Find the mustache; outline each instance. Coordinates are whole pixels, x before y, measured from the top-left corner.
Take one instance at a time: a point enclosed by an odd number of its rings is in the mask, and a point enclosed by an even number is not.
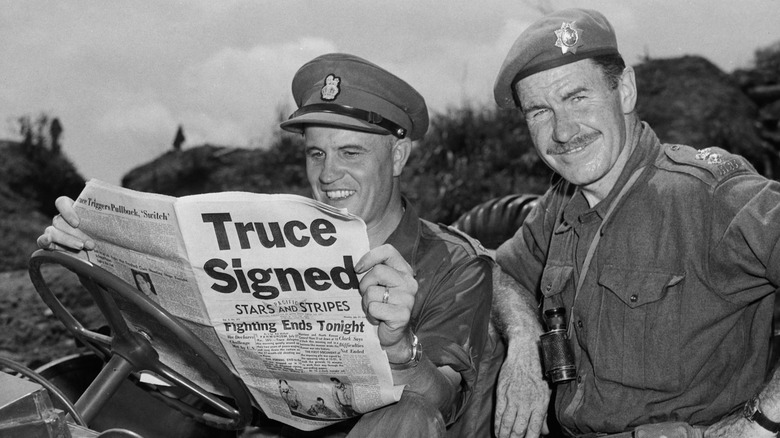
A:
[[[593,142],[599,137],[598,133],[592,132],[594,133],[589,133],[578,136],[565,143],[559,143],[552,147],[548,149],[548,153],[553,154],[562,154],[567,152],[573,150],[583,147]]]

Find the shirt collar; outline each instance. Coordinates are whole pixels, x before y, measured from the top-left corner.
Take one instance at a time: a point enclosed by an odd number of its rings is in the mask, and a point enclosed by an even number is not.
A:
[[[415,256],[419,245],[421,224],[417,213],[414,207],[412,207],[407,198],[403,196],[402,200],[405,210],[400,222],[394,231],[388,238],[385,243],[391,244],[411,266],[416,275]]]
[[[562,221],[556,229],[556,233],[567,231],[582,218],[585,221],[587,216],[596,215],[603,220],[610,205],[637,168],[653,163],[657,154],[657,148],[653,145],[658,145],[659,141],[651,128],[645,122],[641,122],[629,142],[633,150],[616,183],[605,198],[594,207],[590,207],[578,187],[564,209],[562,217]]]

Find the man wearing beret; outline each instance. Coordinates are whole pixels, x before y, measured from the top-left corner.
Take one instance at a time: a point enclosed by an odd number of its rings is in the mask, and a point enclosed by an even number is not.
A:
[[[539,156],[562,178],[541,199],[517,234],[497,250],[497,262],[522,285],[519,292],[495,294],[495,305],[508,338],[509,354],[499,381],[498,429],[507,437],[513,421],[512,394],[504,391],[508,375],[524,358],[514,351],[533,344],[529,334],[540,332],[530,317],[564,309],[567,320],[561,324],[569,339],[559,335],[555,341],[570,347],[571,356],[546,350],[548,337],[541,342],[548,378],[555,381],[555,418],[567,436],[661,437],[772,437],[780,430],[780,379],[775,375],[765,386],[775,291],[780,284],[780,184],[760,176],[745,159],[715,147],[701,149],[661,143],[649,125],[639,119],[635,110],[637,94],[633,68],[626,67],[619,53],[614,30],[603,14],[591,10],[567,9],[542,17],[520,35],[501,67],[493,91],[500,108],[517,108],[523,113]]]
[[[387,355],[394,383],[406,387],[399,402],[363,415],[352,421],[309,434],[283,427],[281,435],[326,436],[347,432],[353,437],[429,437],[444,436],[446,426],[454,424],[466,407],[477,380],[478,367],[487,338],[492,298],[493,261],[479,250],[477,243],[444,227],[420,219],[411,204],[401,194],[400,177],[412,149],[412,141],[419,140],[428,129],[427,107],[421,95],[404,81],[378,66],[355,56],[337,53],[320,56],[302,66],[294,76],[292,90],[298,109],[280,127],[304,135],[307,176],[315,199],[359,216],[366,224],[371,250],[355,264],[356,272],[364,275],[360,283],[363,307],[370,322],[378,325],[378,338]],[[76,228],[70,199],[56,201],[64,220],[55,223],[37,240],[40,247],[49,248],[52,242],[78,248],[84,247],[84,237]]]

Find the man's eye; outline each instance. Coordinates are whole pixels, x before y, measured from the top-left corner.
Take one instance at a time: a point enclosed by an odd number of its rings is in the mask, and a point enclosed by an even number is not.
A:
[[[323,155],[325,154],[320,151],[309,151],[308,154],[309,158],[314,159],[320,159],[325,156]]]
[[[530,119],[537,119],[543,117],[549,111],[546,109],[539,109],[531,112],[527,114],[527,118]]]

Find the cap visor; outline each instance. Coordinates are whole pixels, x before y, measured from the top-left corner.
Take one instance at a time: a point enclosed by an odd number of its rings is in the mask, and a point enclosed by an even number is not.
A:
[[[302,133],[306,125],[313,125],[333,127],[385,135],[391,134],[387,130],[379,126],[344,115],[332,113],[308,113],[280,123],[280,127],[284,130],[293,132]]]

